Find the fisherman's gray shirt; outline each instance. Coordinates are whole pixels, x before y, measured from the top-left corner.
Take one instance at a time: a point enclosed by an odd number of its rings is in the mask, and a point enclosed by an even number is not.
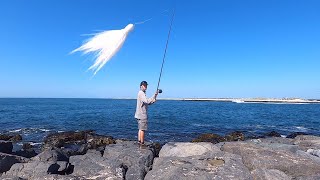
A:
[[[146,93],[141,90],[138,92],[137,103],[135,115],[135,118],[138,119],[148,119],[147,110],[149,105],[153,104],[156,101],[155,96],[155,95],[148,99],[146,96]]]

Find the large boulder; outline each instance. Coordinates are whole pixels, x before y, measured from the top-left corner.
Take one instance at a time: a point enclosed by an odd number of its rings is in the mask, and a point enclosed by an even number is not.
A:
[[[36,156],[32,158],[28,162],[24,163],[17,163],[12,166],[9,171],[7,171],[5,175],[8,177],[18,177],[28,179],[34,179],[43,177],[49,174],[58,174],[62,175],[70,173],[71,169],[70,163],[68,163],[69,158],[58,149],[56,150],[46,150]]]
[[[14,155],[13,155],[2,153],[0,153],[0,173],[6,172],[6,171],[10,170],[10,168],[16,163],[27,162],[30,160],[27,158],[22,157]]]
[[[73,171],[72,175],[88,179],[129,179],[144,179],[145,175],[151,168],[153,160],[155,154],[155,150],[147,146],[145,147],[140,147],[136,142],[130,141],[117,141],[117,144],[111,144],[106,146],[104,151],[89,150],[85,155],[78,155],[70,157],[69,161],[73,167]]]
[[[171,142],[164,145],[160,152],[159,157],[155,159],[152,170],[148,172],[145,178],[147,180],[151,180],[170,179],[174,180],[185,179],[223,179],[227,180],[232,179],[243,179],[248,180],[252,179],[249,170],[244,165],[240,156],[220,151],[218,147],[217,147],[211,143],[177,143]]]
[[[284,172],[288,176],[296,177],[305,176],[312,176],[320,174],[320,163],[313,159],[308,157],[307,153],[305,153],[297,149],[297,146],[293,145],[281,144],[255,143],[249,141],[245,142],[239,142],[225,143],[221,149],[226,152],[237,154],[241,156],[244,164],[248,167],[250,171],[257,169],[275,169]]]
[[[166,144],[165,144],[160,151],[159,156],[160,157],[187,157],[191,156],[202,155],[209,152],[213,152],[220,151],[220,149],[218,147],[211,143],[202,142],[196,143],[192,143],[174,142],[170,142]]]
[[[39,179],[44,177],[49,174],[66,174],[66,173],[70,167],[69,168],[69,163],[62,161],[53,162],[51,161],[44,162],[40,161],[31,161],[27,163],[17,163],[12,166],[10,170],[4,174],[8,177],[18,177],[28,179]]]
[[[143,179],[147,173],[152,167],[153,160],[155,156],[156,152],[155,151],[154,146],[151,145],[146,147],[140,147],[136,142],[132,141],[117,141],[117,143],[115,144],[111,144],[107,146],[106,147],[103,154],[103,157],[108,159],[112,161],[115,165],[122,164],[122,166],[126,169],[125,178],[126,179]]]
[[[71,156],[70,158],[70,162],[73,166],[73,170],[72,175],[83,178],[88,179],[108,179],[106,178],[115,179],[124,179],[125,173],[125,167],[119,162],[113,162],[107,158],[103,158],[101,152],[93,150],[89,150],[85,155],[81,155]]]
[[[320,137],[316,136],[306,135],[299,135],[294,138],[294,144],[298,145],[301,150],[307,151],[309,149],[313,149],[318,150],[316,149],[320,150]]]

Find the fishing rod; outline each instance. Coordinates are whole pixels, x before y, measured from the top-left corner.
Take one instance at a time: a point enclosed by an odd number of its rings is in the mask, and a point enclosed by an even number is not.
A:
[[[166,43],[166,45],[163,58],[161,68],[158,82],[157,87],[157,89],[158,93],[162,93],[162,91],[163,90],[159,89],[159,86],[162,74],[163,67],[165,60],[167,49],[170,36],[171,32],[171,30],[172,26],[175,13],[175,9],[174,8],[173,12],[170,26],[168,35]]]

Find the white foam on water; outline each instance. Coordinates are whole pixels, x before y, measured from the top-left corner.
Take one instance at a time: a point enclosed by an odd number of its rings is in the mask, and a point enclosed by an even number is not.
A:
[[[28,142],[29,144],[33,146],[37,145],[41,145],[42,143],[37,142],[39,143],[33,142]]]
[[[211,127],[213,125],[207,124],[205,124],[193,123],[192,126],[203,127]]]
[[[18,128],[20,129],[16,129],[8,131],[10,133],[20,133],[26,135],[35,133],[44,132],[50,132],[51,130],[43,128]]]
[[[22,131],[24,129],[15,129],[17,130],[12,130],[8,132],[13,133],[14,133]]]
[[[307,132],[308,130],[309,129],[301,126],[298,126],[294,127],[300,131]]]

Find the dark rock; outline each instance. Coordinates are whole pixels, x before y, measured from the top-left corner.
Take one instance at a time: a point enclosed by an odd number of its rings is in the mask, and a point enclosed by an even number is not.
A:
[[[266,134],[265,135],[265,136],[270,137],[281,137],[281,134],[275,131],[272,131]]]
[[[29,158],[35,157],[37,154],[34,149],[30,149],[26,150],[21,150],[14,152],[14,154],[20,156],[24,157]]]
[[[63,175],[67,174],[68,168],[69,170],[70,163],[69,163],[65,161],[58,161],[53,164],[51,164],[47,171],[48,174],[58,174]]]
[[[91,149],[95,149],[99,147],[105,146],[111,144],[115,144],[115,139],[114,141],[113,137],[109,136],[105,136],[93,134],[87,134],[86,139],[87,145],[88,143],[88,148]]]
[[[0,134],[0,140],[9,141],[15,142],[19,141],[23,140],[22,139],[21,135],[17,134],[11,135]]]
[[[89,130],[87,131],[81,131],[77,132],[71,131],[67,132],[57,133],[51,134],[46,137],[44,141],[45,145],[45,147],[57,147],[59,148],[63,146],[68,143],[72,144],[73,143],[78,142],[83,144],[86,140],[86,136],[89,134],[93,134],[93,131]]]
[[[5,172],[9,170],[13,164],[23,162],[28,162],[29,160],[29,159],[14,155],[7,154],[3,153],[0,153],[0,173],[1,173]]]
[[[23,143],[22,149],[25,150],[29,150],[33,148],[33,146],[29,143]]]
[[[83,155],[86,154],[86,153],[88,149],[88,145],[86,144],[64,144],[64,146],[60,148],[63,153],[69,156],[79,155]]]
[[[154,142],[148,146],[152,149],[154,149],[154,156],[157,157],[159,156],[159,153],[162,147],[160,143],[156,142]]]
[[[4,141],[0,141],[0,152],[7,153],[7,154],[11,154],[12,152],[13,147],[12,142]]]
[[[192,142],[210,142],[215,144],[220,142],[224,142],[225,140],[225,138],[219,135],[215,134],[211,134],[207,133],[209,134],[203,134],[201,135],[197,138],[192,140]]]
[[[295,132],[291,134],[286,137],[287,138],[292,138],[292,139],[299,135],[308,135],[306,133],[302,132]]]
[[[245,136],[242,132],[238,131],[234,131],[236,132],[233,132],[225,136],[226,141],[243,141],[245,140]]]
[[[104,136],[95,134],[93,131],[87,131],[73,132],[68,132],[58,133],[52,134],[46,137],[44,142],[43,150],[48,149],[57,148],[61,148],[62,151],[69,156],[78,155],[84,155],[87,151],[89,149],[94,149],[106,146],[106,145],[115,143],[114,139],[110,136]]]

